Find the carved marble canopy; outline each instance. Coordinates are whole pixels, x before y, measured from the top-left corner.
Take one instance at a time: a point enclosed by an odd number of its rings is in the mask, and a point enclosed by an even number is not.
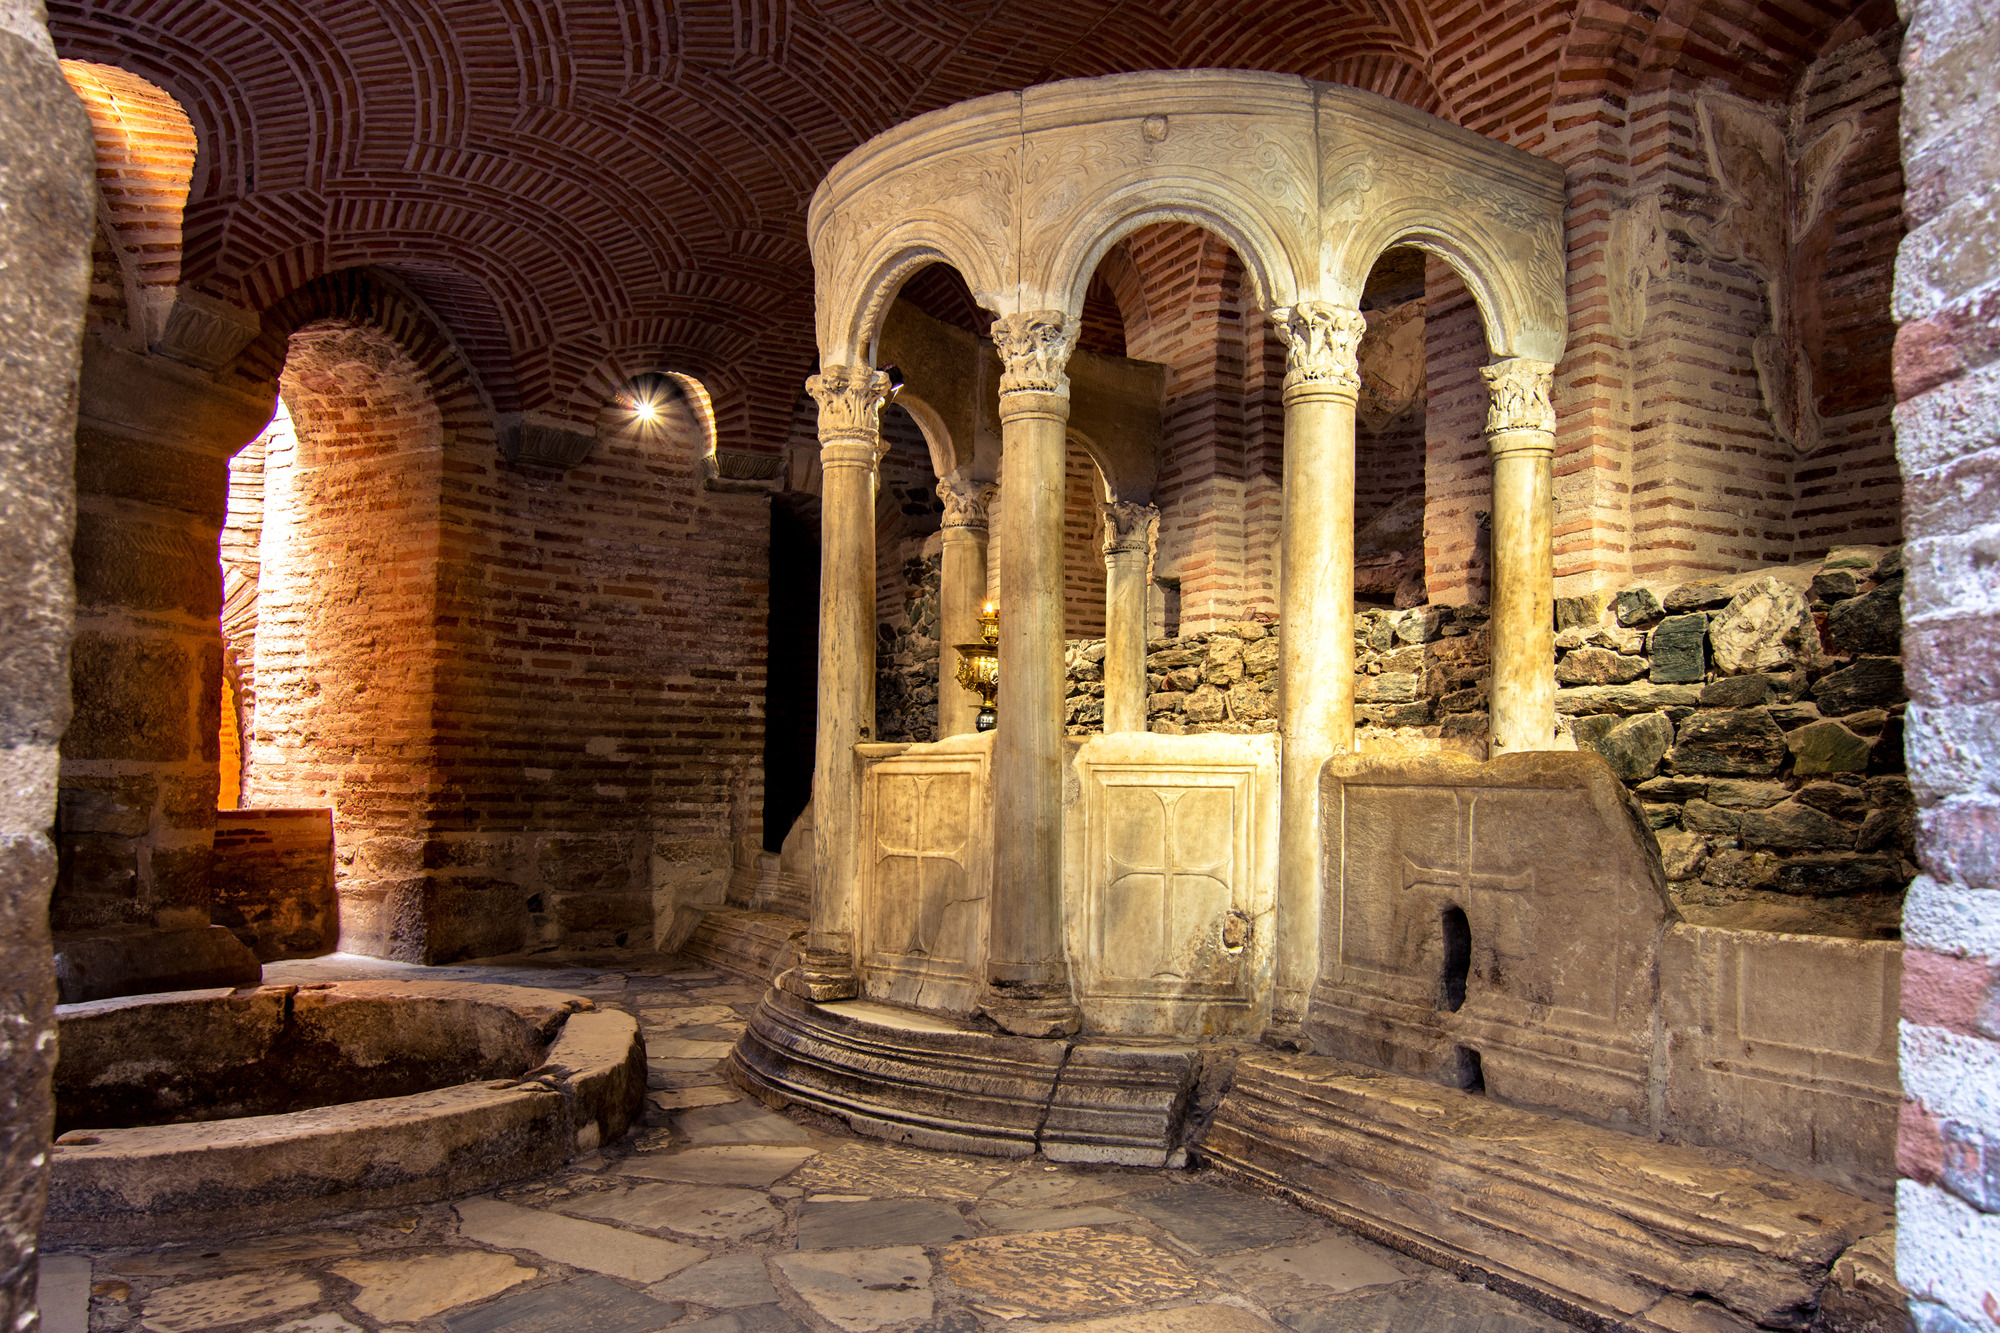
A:
[[[1566,337],[1562,168],[1372,93],[1288,76],[1236,71],[1164,71],[1070,80],[974,99],[915,118],[864,143],[836,164],[815,193],[809,211],[822,365],[869,364],[887,305],[905,278],[934,261],[955,267],[980,303],[1000,315],[1052,309],[1080,316],[1086,286],[1100,259],[1118,240],[1151,223],[1180,219],[1210,228],[1236,248],[1265,308],[1316,300],[1353,307],[1376,257],[1393,244],[1417,245],[1452,264],[1477,298],[1493,355],[1559,361]]]

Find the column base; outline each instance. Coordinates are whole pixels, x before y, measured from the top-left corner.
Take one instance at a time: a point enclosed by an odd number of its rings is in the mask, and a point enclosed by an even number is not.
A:
[[[1080,1009],[1066,996],[1039,996],[989,992],[979,1008],[1005,1031],[1016,1036],[1046,1038],[1077,1034],[1081,1025]]]
[[[787,992],[815,1002],[849,999],[859,996],[859,988],[850,955],[845,952],[809,948],[800,948],[798,964],[780,975],[774,984]]]

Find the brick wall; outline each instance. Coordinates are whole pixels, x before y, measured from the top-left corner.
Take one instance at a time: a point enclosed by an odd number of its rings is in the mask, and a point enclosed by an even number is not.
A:
[[[1904,918],[1906,953],[1901,1049],[1905,1099],[1899,1149],[1897,1268],[1924,1333],[2000,1329],[2000,1116],[2000,1027],[1995,1018],[2000,985],[2000,583],[1993,577],[2000,551],[2000,289],[2000,166],[1991,149],[2000,136],[2000,33],[1988,6],[1956,0],[1911,0],[1903,56],[1902,156],[1909,228],[1896,263],[1896,434],[1905,492],[1909,578],[1904,597],[1906,666],[1912,699],[1908,735],[1911,776],[1920,804],[1918,851],[1923,873],[1912,887]]]

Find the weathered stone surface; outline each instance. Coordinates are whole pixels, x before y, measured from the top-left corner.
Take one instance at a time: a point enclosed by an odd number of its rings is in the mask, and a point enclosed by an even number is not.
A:
[[[921,1249],[911,1247],[873,1250],[805,1252],[781,1256],[774,1261],[786,1281],[815,1312],[846,1333],[862,1333],[930,1315],[933,1310],[930,1261]]]
[[[676,1126],[689,1141],[698,1144],[806,1142],[810,1136],[802,1126],[753,1102],[738,1101],[688,1110],[676,1116]],[[705,1043],[684,1044],[719,1048],[711,1055],[703,1051],[703,1058],[721,1059],[729,1054],[732,1044],[723,1042]],[[673,1042],[660,1043],[662,1056],[672,1056]]]
[[[1007,1177],[1007,1167],[989,1160],[968,1159],[871,1144],[853,1144],[827,1150],[788,1178],[790,1183],[811,1193],[833,1193],[875,1196],[925,1196],[950,1200],[974,1200]]]
[[[1106,1316],[1064,1323],[1058,1327],[1069,1333],[1277,1333],[1277,1326],[1249,1311],[1230,1305],[1194,1305],[1130,1314]]]
[[[1207,1185],[1192,1185],[1184,1188],[1160,1190],[1127,1198],[1123,1206],[1152,1221],[1193,1250],[1212,1256],[1268,1246],[1296,1239],[1309,1220],[1297,1210],[1265,1198]]]
[[[1715,805],[1732,809],[1763,809],[1787,798],[1789,790],[1783,783],[1752,781],[1737,779],[1719,779],[1706,783],[1706,795]]]
[[[460,1235],[497,1248],[527,1250],[558,1263],[646,1283],[658,1281],[707,1257],[705,1252],[688,1245],[640,1235],[614,1227],[487,1199],[472,1199],[457,1204]]]
[[[1410,1274],[1392,1262],[1379,1247],[1345,1234],[1331,1233],[1290,1247],[1260,1250],[1218,1262],[1216,1268],[1241,1282],[1264,1282],[1274,1280],[1337,1292],[1408,1281]]]
[[[1643,625],[1659,617],[1664,609],[1661,599],[1653,589],[1643,586],[1636,586],[1618,593],[1613,605],[1618,625],[1629,628]]]
[[[61,1003],[74,1004],[125,996],[229,986],[255,986],[261,980],[261,966],[254,952],[220,925],[178,930],[127,930],[112,934],[64,937],[57,942],[55,966]]]
[[[688,1183],[767,1188],[784,1178],[817,1153],[809,1147],[730,1145],[663,1154],[636,1154],[623,1160],[618,1167],[620,1174]]]
[[[1801,777],[1832,773],[1856,773],[1866,771],[1873,748],[1866,739],[1856,735],[1840,722],[1829,719],[1815,722],[1787,733],[1785,741],[1793,756],[1795,774]]]
[[[486,1299],[537,1276],[537,1270],[508,1256],[474,1251],[460,1251],[451,1254],[346,1260],[332,1265],[332,1271],[355,1283],[361,1289],[351,1302],[362,1313],[385,1322],[416,1321]]]
[[[1766,708],[1746,708],[1694,715],[1681,724],[1668,760],[1679,773],[1692,774],[1761,776],[1778,772],[1787,754],[1786,741]]]
[[[1668,1130],[1678,1141],[1744,1150],[1785,1169],[1809,1173],[1876,1200],[1890,1199],[1895,1175],[1894,1150],[1900,1089],[1896,1050],[1902,950],[1900,944],[1679,925],[1670,930],[1662,958],[1663,1020],[1669,1032],[1664,1106]]]
[[[1789,685],[1793,678],[1760,674],[1720,678],[1703,687],[1699,701],[1701,708],[1733,708],[1765,706],[1778,700],[1781,682]]]
[[[1622,684],[1636,680],[1647,673],[1648,665],[1646,658],[1621,654],[1603,648],[1582,647],[1565,654],[1556,667],[1556,679],[1563,685],[1603,685]],[[1656,666],[1654,680],[1660,681]]]
[[[1688,831],[1728,837],[1734,837],[1741,831],[1742,815],[1739,811],[1724,808],[1698,798],[1686,802],[1681,811],[1681,825]]]
[[[1635,683],[1621,686],[1588,686],[1559,689],[1556,698],[1557,712],[1566,715],[1609,713],[1625,715],[1677,708],[1693,708],[1697,703],[1698,691],[1688,685],[1658,685]]]
[[[1892,855],[1861,855],[1836,852],[1792,857],[1772,867],[1772,888],[1779,892],[1807,896],[1826,896],[1868,893],[1891,893],[1901,888],[1906,880],[1898,858]]]
[[[282,1314],[318,1303],[322,1295],[320,1284],[305,1273],[283,1271],[270,1274],[246,1274],[166,1287],[146,1299],[142,1307],[145,1327],[158,1333],[190,1333]]]
[[[1672,725],[1665,715],[1654,712],[1618,721],[1587,741],[1580,729],[1578,733],[1578,746],[1604,756],[1620,779],[1627,782],[1638,782],[1653,775],[1673,743],[1674,733]],[[1595,718],[1579,721],[1599,721]]]
[[[1649,636],[1648,644],[1652,659],[1650,679],[1656,684],[1677,684],[1698,683],[1705,678],[1708,628],[1707,616],[1698,613],[1673,616],[1661,621]]]
[[[1737,1327],[1779,1327],[1811,1304],[1842,1251],[1886,1223],[1890,1209],[1811,1179],[1755,1168],[1739,1155],[1666,1144],[1516,1109],[1476,1095],[1316,1057],[1258,1054],[1242,1060],[1204,1147],[1221,1170],[1307,1201],[1316,1209],[1372,1238],[1414,1252],[1467,1263],[1577,1319],[1625,1322],[1668,1296],[1702,1296],[1723,1306]]]
[[[1886,657],[1863,657],[1851,665],[1829,673],[1814,684],[1813,697],[1823,715],[1840,716],[1865,709],[1882,708],[1901,702],[1904,698],[1904,677],[1900,660]]]
[[[1823,848],[1852,848],[1856,829],[1800,801],[1786,801],[1767,809],[1745,812],[1741,822],[1741,834],[1747,845],[1784,849]]]
[[[807,1201],[799,1217],[797,1237],[799,1250],[836,1249],[858,1246],[931,1245],[969,1238],[976,1230],[951,1204],[929,1199],[891,1199],[849,1202]]]
[[[718,1256],[678,1274],[648,1289],[648,1294],[665,1301],[682,1301],[719,1309],[761,1305],[775,1302],[778,1296],[768,1276],[763,1255],[755,1253],[739,1253]]]
[[[1477,1076],[1500,1099],[1603,1122],[1638,1126],[1646,1121],[1655,1006],[1653,956],[1660,926],[1671,915],[1653,836],[1605,761],[1592,753],[1513,754],[1486,764],[1441,755],[1402,758],[1335,756],[1323,770],[1321,801],[1339,833],[1327,837],[1321,936],[1325,959],[1306,1019],[1314,1050],[1460,1086]]]
[[[1786,670],[1798,666],[1814,666],[1821,658],[1817,631],[1806,598],[1795,586],[1768,576],[1753,583],[1736,594],[1708,628],[1716,670],[1725,675]]]
[[[660,1302],[601,1277],[582,1277],[554,1286],[518,1294],[445,1319],[447,1333],[654,1333],[682,1314],[678,1307]]]
[[[1817,603],[1836,603],[1854,597],[1860,589],[1855,571],[1828,565],[1813,577],[1809,590],[1811,599]]]
[[[1827,611],[1826,622],[1828,638],[1836,650],[1843,653],[1895,656],[1902,652],[1902,614],[1899,589],[1879,588],[1861,596],[1839,602]]]
[[[1406,1330],[1449,1330],[1453,1333],[1566,1333],[1571,1326],[1521,1304],[1469,1284],[1434,1280],[1391,1293],[1350,1296],[1344,1299],[1285,1309],[1282,1316],[1293,1333],[1402,1333]]]
[[[1129,1224],[1133,1220],[1131,1214],[1104,1207],[1090,1205],[1048,1208],[1009,1208],[989,1205],[981,1209],[980,1218],[984,1225],[993,1231],[1008,1232],[1047,1231],[1090,1226]]]
[[[1663,601],[1664,609],[1670,613],[1682,613],[1723,606],[1730,600],[1730,593],[1723,583],[1713,580],[1705,580],[1679,585],[1668,592]]]
[[[771,1230],[783,1220],[783,1215],[771,1206],[765,1193],[746,1189],[678,1183],[659,1183],[591,1193],[556,1204],[561,1211],[629,1226],[671,1230],[681,1234],[715,1240],[744,1240]]]
[[[947,1246],[942,1255],[942,1272],[982,1309],[1006,1316],[1026,1314],[1050,1315],[1098,1313],[1189,1296],[1202,1289],[1201,1278],[1173,1255],[1145,1237],[1110,1234],[1085,1228],[976,1239]]]
[[[1694,832],[1667,832],[1659,835],[1663,870],[1668,882],[1678,882],[1690,879],[1699,873],[1707,859],[1709,852],[1706,840]]]

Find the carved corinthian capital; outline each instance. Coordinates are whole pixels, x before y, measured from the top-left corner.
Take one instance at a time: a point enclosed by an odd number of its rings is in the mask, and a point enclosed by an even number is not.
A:
[[[1482,367],[1481,374],[1490,386],[1491,396],[1486,430],[1488,434],[1513,430],[1530,429],[1554,433],[1555,415],[1551,400],[1554,364],[1527,358],[1510,358]]]
[[[1070,390],[1065,368],[1080,330],[1076,322],[1060,311],[1046,310],[1003,316],[990,329],[1004,366],[999,391],[1003,395],[1014,393],[1037,393],[1066,396]]]
[[[1154,526],[1159,516],[1159,510],[1152,505],[1118,501],[1099,504],[1104,520],[1103,552],[1108,556],[1122,551],[1149,550]]]
[[[984,528],[988,527],[988,508],[998,489],[995,483],[962,478],[956,479],[946,478],[937,483],[937,492],[944,506],[942,527],[963,527]]]
[[[1288,391],[1306,385],[1320,385],[1359,393],[1358,349],[1367,326],[1361,311],[1314,300],[1272,310],[1272,323],[1287,349],[1287,369],[1284,386]]]
[[[848,443],[863,442],[875,449],[880,450],[880,413],[896,392],[888,373],[865,366],[832,366],[809,378],[805,386],[819,404],[818,432],[823,447],[838,442]]]

